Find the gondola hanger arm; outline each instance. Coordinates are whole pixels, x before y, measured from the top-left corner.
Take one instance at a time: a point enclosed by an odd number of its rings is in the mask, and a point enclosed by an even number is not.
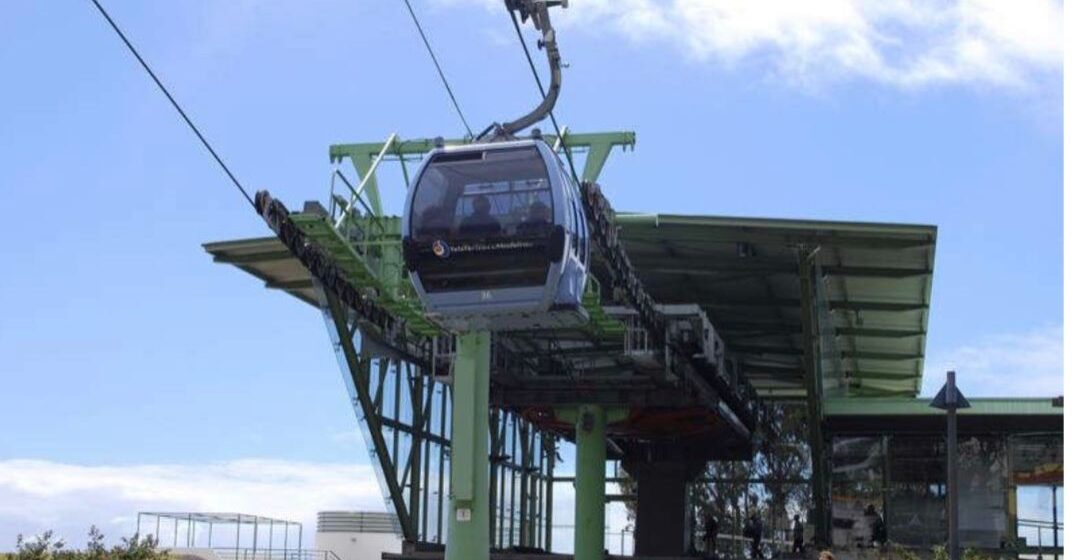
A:
[[[504,0],[509,11],[518,12],[523,23],[532,20],[534,27],[542,34],[537,46],[545,51],[550,69],[550,84],[540,104],[530,112],[518,119],[494,127],[497,139],[512,138],[517,133],[544,119],[553,110],[559,95],[562,79],[561,70],[562,66],[555,31],[550,20],[548,8],[556,6],[566,8],[568,4],[567,0]]]

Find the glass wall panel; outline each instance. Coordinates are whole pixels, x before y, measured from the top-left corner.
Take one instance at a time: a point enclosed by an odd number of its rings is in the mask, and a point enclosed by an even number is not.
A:
[[[884,507],[883,497],[884,479],[884,437],[842,437],[833,439],[832,448],[832,537],[834,546],[869,546],[874,540],[874,529],[882,518]]]
[[[960,541],[964,546],[978,548],[999,548],[1007,538],[1007,447],[1005,438],[1000,436],[960,438],[958,449],[958,465],[959,469],[958,488]]]
[[[946,487],[944,442],[942,438],[922,436],[893,436],[888,439],[889,481],[887,492],[888,531],[890,540],[904,545],[925,547],[946,541],[945,533],[946,521],[945,509]]]
[[[1031,549],[1063,545],[1063,468],[1062,461],[1063,447],[1062,434],[1028,434],[1011,436],[1009,445],[1011,452],[1011,479],[1016,487],[1016,515],[1017,535],[1021,543]]]

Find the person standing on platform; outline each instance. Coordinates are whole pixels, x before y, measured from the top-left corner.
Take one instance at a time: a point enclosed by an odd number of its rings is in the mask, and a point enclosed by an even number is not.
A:
[[[706,517],[704,527],[704,533],[703,537],[704,543],[704,552],[706,556],[712,556],[715,554],[719,528],[718,522],[716,518],[713,514],[709,513]]]
[[[750,539],[751,545],[751,556],[756,560],[760,560],[762,557],[761,543],[763,532],[763,524],[755,511],[750,517],[744,532],[744,536]]]
[[[802,524],[798,515],[796,514],[793,518],[792,532],[793,536],[792,553],[795,554],[799,554],[804,553],[804,529]]]

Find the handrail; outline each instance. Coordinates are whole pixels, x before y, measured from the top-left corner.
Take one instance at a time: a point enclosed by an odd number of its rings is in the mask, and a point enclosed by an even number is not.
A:
[[[377,168],[390,147],[394,144],[397,138],[397,134],[393,132],[388,139],[379,153],[373,161],[370,167],[356,189],[350,187],[349,183],[346,183],[352,192],[352,197],[347,206],[334,225],[337,229],[341,226],[346,216],[350,214],[353,208],[355,201],[359,198],[361,193],[365,188],[370,179],[374,176]]]
[[[1020,525],[1030,526],[1043,525],[1049,528],[1055,526],[1062,530],[1064,523],[1061,521],[1056,521],[1031,519],[1017,518],[1017,524]]]
[[[332,550],[286,548],[262,548],[240,547],[211,547],[223,560],[228,558],[248,560],[266,559],[272,560],[341,560],[339,556]]]

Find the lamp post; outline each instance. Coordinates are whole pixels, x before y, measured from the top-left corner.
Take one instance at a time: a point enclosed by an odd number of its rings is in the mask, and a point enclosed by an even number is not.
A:
[[[941,389],[930,403],[930,407],[946,410],[947,438],[947,507],[948,529],[948,560],[959,560],[958,509],[957,454],[957,428],[956,411],[960,408],[969,408],[970,404],[956,387],[956,375],[954,371],[947,371],[947,383]]]

